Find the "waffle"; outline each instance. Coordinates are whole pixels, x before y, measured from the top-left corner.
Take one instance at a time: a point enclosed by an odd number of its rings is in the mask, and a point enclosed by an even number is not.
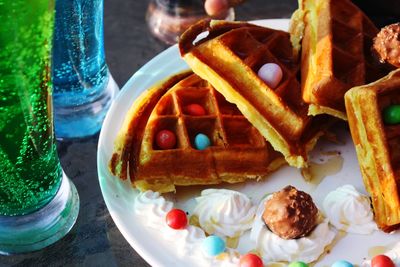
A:
[[[292,17],[292,40],[297,43],[302,35],[301,48],[301,74],[303,99],[310,104],[309,115],[329,114],[342,119],[346,119],[344,100],[344,95],[349,88],[377,80],[385,74],[375,61],[371,53],[372,39],[379,31],[363,12],[349,0],[301,0],[299,9]],[[293,45],[299,50],[299,44]]]
[[[384,231],[389,232],[400,227],[400,124],[394,125],[385,125],[382,119],[382,110],[386,107],[393,104],[400,104],[400,69],[392,72],[387,76],[373,83],[363,86],[353,88],[345,94],[345,103],[352,136],[355,146],[365,186],[371,196],[375,217],[378,227]]]
[[[134,103],[131,110],[117,139],[115,152],[110,162],[110,168],[113,174],[117,175],[124,179],[128,177],[127,168],[129,168],[129,175],[133,185],[140,190],[151,190],[161,192],[175,191],[175,185],[193,185],[216,184],[223,182],[233,183],[242,182],[248,179],[258,179],[262,178],[285,163],[281,154],[273,150],[271,146],[246,119],[235,106],[227,102],[224,97],[206,82],[194,74],[187,73],[176,76],[146,92]],[[172,149],[163,150],[157,147],[155,137],[158,132],[166,129],[174,132],[177,138],[177,145]],[[197,150],[194,145],[194,138],[197,133],[207,134],[211,141],[211,146],[204,150]],[[207,114],[199,116],[188,115],[184,108],[191,103],[196,103],[205,108]]]
[[[212,84],[229,102],[236,104],[242,113],[260,132],[271,144],[275,149],[283,154],[290,165],[297,167],[307,167],[307,153],[321,134],[320,130],[326,126],[329,119],[318,119],[319,124],[313,123],[311,118],[307,114],[309,106],[302,101],[300,84],[297,79],[299,72],[299,66],[293,57],[293,50],[288,33],[242,22],[232,22],[204,20],[194,25],[183,34],[179,42],[180,53],[195,73]],[[284,72],[282,80],[277,88],[272,89],[258,77],[257,72],[262,65],[272,62],[278,64]],[[209,32],[205,38],[196,41],[204,32]]]

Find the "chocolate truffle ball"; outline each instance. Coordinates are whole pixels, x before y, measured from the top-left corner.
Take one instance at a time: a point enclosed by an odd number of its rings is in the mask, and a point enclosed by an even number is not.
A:
[[[396,23],[387,26],[381,29],[381,30],[374,39],[373,47],[373,51],[377,56],[379,60],[383,63],[389,63],[395,67],[400,68],[400,23]]]
[[[271,231],[283,239],[293,239],[305,236],[311,232],[318,223],[318,209],[314,203],[310,195],[302,191],[298,191],[294,186],[288,186],[283,189],[273,194],[272,197],[265,202],[265,209],[263,215],[264,222]]]

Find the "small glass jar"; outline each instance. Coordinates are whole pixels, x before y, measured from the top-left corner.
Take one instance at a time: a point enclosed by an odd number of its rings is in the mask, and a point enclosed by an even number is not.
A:
[[[202,19],[207,18],[208,16],[205,11],[204,6],[204,0],[152,0],[149,5],[147,10],[146,19],[150,32],[158,39],[168,44],[175,44],[178,40],[179,36],[191,25]],[[230,8],[225,14],[222,14],[214,19],[234,20],[234,9]]]

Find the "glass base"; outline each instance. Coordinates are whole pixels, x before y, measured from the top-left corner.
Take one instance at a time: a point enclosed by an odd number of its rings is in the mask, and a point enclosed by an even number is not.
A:
[[[197,2],[204,3],[201,1],[195,1],[192,3],[197,3],[192,6],[188,3],[176,1],[169,1],[165,0],[160,2],[161,1],[152,0],[149,5],[146,16],[147,25],[152,35],[167,44],[176,44],[180,35],[193,24],[202,19],[208,18],[208,17],[204,9],[204,4],[198,4]],[[226,13],[221,15],[218,19],[233,21],[235,17],[234,9],[230,8]]]
[[[106,114],[112,102],[120,89],[110,74],[109,75],[107,85],[103,92],[96,101],[77,106],[54,107],[54,111],[55,129],[56,137],[58,140],[82,138],[91,136],[99,132]]]
[[[0,254],[5,255],[35,251],[50,245],[59,240],[67,234],[73,226],[77,218],[79,210],[79,197],[76,189],[74,185],[64,173],[60,188],[53,200],[44,207],[33,213],[21,216],[0,216]]]

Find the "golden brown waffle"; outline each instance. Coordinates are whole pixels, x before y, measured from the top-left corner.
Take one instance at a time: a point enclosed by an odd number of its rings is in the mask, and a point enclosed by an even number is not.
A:
[[[344,97],[345,92],[352,87],[365,84],[376,80],[384,75],[373,58],[371,52],[372,39],[379,31],[362,11],[349,0],[301,0],[300,5],[300,10],[294,13],[291,28],[295,36],[291,38],[296,42],[300,39],[299,35],[302,35],[301,69],[302,91],[303,97],[306,102],[311,104],[309,110],[309,115],[329,114],[346,120]]]
[[[372,199],[372,203],[375,214],[375,220],[380,228],[384,231],[389,232],[400,227],[400,124],[394,125],[385,125],[382,118],[382,110],[389,105],[400,104],[400,68],[382,79],[367,85],[353,88],[345,94],[345,103],[352,136],[355,146],[365,186]]]
[[[129,168],[129,173],[132,184],[140,190],[152,190],[162,192],[175,191],[175,185],[193,185],[216,184],[223,182],[234,183],[241,182],[247,179],[261,179],[285,163],[283,157],[271,147],[253,126],[245,119],[236,106],[229,103],[205,81],[193,74],[188,73],[176,76],[146,92],[134,103],[116,142],[116,150],[110,162],[110,168],[112,173],[126,179],[127,177],[126,169]],[[176,148],[163,150],[158,148],[155,142],[155,135],[162,130],[169,130],[175,133],[177,140]],[[197,150],[194,145],[194,138],[197,133],[207,134],[211,141],[211,146],[204,150]],[[206,114],[201,116],[188,115],[185,110],[185,106],[194,103],[199,104],[206,109]]]
[[[283,154],[290,165],[297,167],[307,167],[307,152],[311,149],[317,138],[321,134],[320,129],[325,127],[327,120],[318,119],[321,124],[316,125],[307,114],[309,106],[302,101],[300,85],[297,79],[299,71],[299,66],[293,56],[293,49],[290,42],[290,37],[288,33],[242,22],[209,21],[205,20],[194,25],[182,35],[179,44],[181,54],[185,60],[196,74],[208,81],[230,102],[235,104],[243,114],[260,132],[272,145],[275,149]],[[282,81],[276,89],[272,89],[258,77],[257,73],[260,67],[266,63],[277,63],[283,71]],[[195,41],[198,36],[207,31],[207,36],[199,41]]]

